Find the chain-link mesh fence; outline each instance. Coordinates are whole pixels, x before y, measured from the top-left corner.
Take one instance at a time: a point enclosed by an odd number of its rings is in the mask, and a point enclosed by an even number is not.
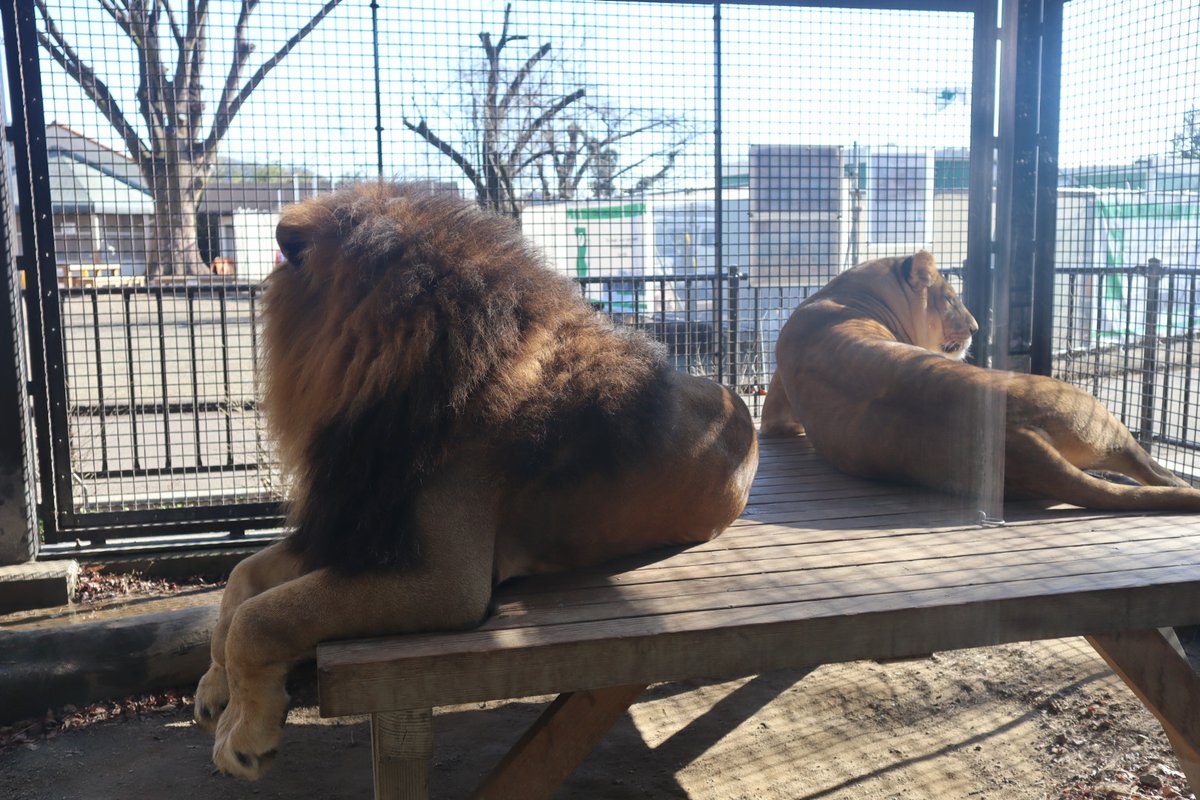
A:
[[[382,177],[442,184],[510,216],[597,309],[664,340],[676,366],[735,386],[757,411],[774,367],[774,338],[796,304],[846,266],[871,258],[929,248],[944,268],[960,269],[967,255],[975,25],[971,4],[961,11],[575,0],[445,3],[352,0],[206,4],[202,21],[185,4],[39,0],[35,12],[56,295],[62,331],[43,329],[39,359],[62,357],[63,402],[46,401],[46,419],[67,432],[43,444],[55,448],[60,479],[52,503],[62,516],[272,502],[281,496],[279,471],[257,407],[258,284],[279,259],[272,232],[281,206],[355,180]],[[1200,31],[1187,3],[1077,0],[1066,5],[1054,370],[1096,392],[1174,468],[1193,473],[1193,363],[1198,247],[1200,100],[1193,95]]]
[[[1059,189],[1057,219],[1055,324],[1053,334],[1054,374],[1096,393],[1162,464],[1191,479],[1200,478],[1200,433],[1196,429],[1200,381],[1195,347],[1200,283],[1200,99],[1196,89],[1200,71],[1200,13],[1194,5],[1163,0],[1144,2],[1083,0],[1065,5]]]

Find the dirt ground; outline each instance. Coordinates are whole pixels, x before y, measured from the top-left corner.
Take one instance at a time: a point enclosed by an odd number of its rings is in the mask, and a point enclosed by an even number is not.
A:
[[[1082,639],[1069,639],[939,654],[917,661],[828,665],[808,674],[783,672],[719,683],[662,684],[651,687],[558,793],[559,798],[616,800],[646,798],[881,800],[891,798],[1030,800],[1037,798],[1194,798],[1160,727]],[[0,797],[16,800],[98,800],[133,797],[155,800],[230,798],[362,798],[371,796],[369,733],[362,720],[320,720],[310,706],[294,709],[274,770],[256,784],[240,783],[213,773],[208,757],[210,739],[192,724],[187,707],[84,726],[0,751]],[[432,793],[439,798],[463,798],[543,708],[544,699],[445,708],[436,715]]]

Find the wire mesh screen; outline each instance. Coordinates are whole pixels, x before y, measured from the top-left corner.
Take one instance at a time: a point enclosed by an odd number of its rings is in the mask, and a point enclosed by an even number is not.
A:
[[[1200,99],[1195,93],[1200,57],[1200,16],[1193,5],[1169,1],[1125,2],[1083,0],[1065,5],[1059,188],[1057,218],[1055,325],[1053,345],[1055,375],[1092,390],[1121,419],[1162,464],[1193,480],[1200,478],[1200,431],[1196,430],[1197,397],[1200,387],[1195,350],[1200,264]]]
[[[737,379],[745,386],[764,386],[774,370],[774,346],[779,330],[797,304],[837,273],[863,260],[929,249],[944,267],[958,267],[965,256],[973,18],[971,14],[753,6],[722,7],[722,153],[726,209],[725,266],[742,277],[730,307],[743,344],[737,348]],[[909,43],[936,36],[937,50],[909,47]],[[881,60],[880,53],[904,55]]]
[[[272,234],[281,206],[354,180],[381,177],[440,183],[516,219],[553,269],[576,278],[588,303],[622,323],[642,327],[664,342],[676,366],[736,386],[757,410],[772,370],[777,331],[798,302],[838,272],[867,258],[931,249],[944,267],[958,267],[965,256],[973,17],[968,13],[721,5],[611,2],[423,3],[403,0],[212,4],[200,21],[183,4],[109,4],[83,0],[46,0],[35,15],[42,71],[55,274],[62,332],[45,331],[43,353],[62,357],[63,405],[47,412],[68,434],[47,443],[60,455],[53,509],[83,526],[89,514],[274,501],[282,496],[281,475],[258,407],[259,283],[280,258]]]

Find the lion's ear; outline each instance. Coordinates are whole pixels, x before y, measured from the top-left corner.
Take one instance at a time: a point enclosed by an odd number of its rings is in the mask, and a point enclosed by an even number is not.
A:
[[[902,275],[909,284],[918,289],[927,288],[935,283],[939,274],[934,258],[928,251],[921,251],[905,259],[901,265]]]
[[[294,206],[284,210],[276,229],[276,237],[280,250],[286,259],[294,266],[301,266],[304,253],[312,241],[312,231],[313,227],[303,207]]]

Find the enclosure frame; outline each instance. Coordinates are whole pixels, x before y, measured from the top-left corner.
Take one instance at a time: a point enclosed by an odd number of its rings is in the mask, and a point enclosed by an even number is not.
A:
[[[970,13],[975,18],[965,276],[965,299],[981,325],[972,358],[981,365],[1049,373],[1053,319],[1055,216],[1063,0],[1016,0],[999,5],[995,0],[853,0],[773,2],[750,0],[749,5]],[[1,4],[7,63],[14,119],[6,133],[16,152],[22,255],[10,268],[23,268],[28,278],[25,304],[30,331],[31,392],[36,434],[38,481],[41,490],[38,512],[45,538],[44,556],[113,549],[106,540],[131,535],[150,537],[195,532],[227,532],[226,542],[235,543],[250,529],[279,527],[284,518],[277,503],[240,503],[80,514],[74,510],[61,316],[57,286],[48,160],[34,6],[19,0],[6,0]],[[721,1],[675,0],[674,4],[705,5],[713,9],[715,160],[714,204],[719,238],[722,210]],[[718,342],[718,365],[736,350],[736,342]],[[717,248],[717,281],[725,279]]]

